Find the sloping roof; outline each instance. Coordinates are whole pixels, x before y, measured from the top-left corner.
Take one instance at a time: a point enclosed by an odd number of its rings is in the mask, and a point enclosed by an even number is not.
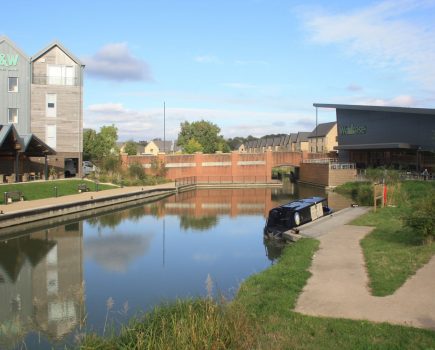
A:
[[[297,133],[292,133],[288,136],[290,136],[290,138],[289,142],[292,143],[297,141],[297,135],[298,137]]]
[[[317,126],[311,133],[308,137],[310,138],[321,137],[325,137],[336,124],[336,122],[329,122],[327,123],[322,123],[317,125]]]
[[[274,137],[273,140],[273,146],[279,146],[281,143],[281,137]]]
[[[31,57],[31,61],[35,61],[36,60],[54,47],[56,46],[58,47],[76,63],[82,66],[85,66],[78,58],[67,49],[58,41],[53,41],[53,42],[43,49],[41,50],[33,56]]]
[[[41,140],[37,136],[33,134],[25,134],[19,135],[13,124],[8,125],[0,125],[0,149],[6,147],[5,151],[14,153],[18,151],[24,153],[29,156],[36,156],[53,155],[57,152],[54,150]],[[12,142],[5,146],[5,143],[8,138]]]
[[[158,147],[160,152],[166,152],[171,151],[173,142],[171,141],[153,140],[154,144]]]
[[[0,36],[0,43],[5,42],[11,46],[23,56],[28,60],[26,61],[30,61],[30,57],[22,50],[13,42],[7,37],[5,36]]]
[[[308,137],[310,134],[310,132],[298,132],[297,137],[297,142],[306,142],[308,141]]]
[[[266,147],[273,146],[274,139],[272,138],[267,138],[266,141]]]
[[[317,103],[313,103],[314,107],[326,108],[341,109],[353,110],[374,111],[386,112],[407,113],[426,114],[435,115],[435,109],[423,108],[398,107],[388,106],[382,106],[360,105],[333,104]]]

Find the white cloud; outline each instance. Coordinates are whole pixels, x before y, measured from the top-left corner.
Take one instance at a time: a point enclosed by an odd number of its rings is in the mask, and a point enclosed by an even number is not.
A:
[[[311,37],[314,42],[327,45],[334,44],[340,45],[346,53],[355,57],[363,63],[382,68],[387,67],[399,68],[409,78],[427,87],[434,88],[435,74],[435,29],[433,23],[427,24],[423,21],[412,21],[409,15],[426,11],[434,11],[435,1],[431,0],[388,0],[370,6],[345,13],[326,13],[321,11],[303,10],[302,14],[305,28],[311,33]]]
[[[221,63],[220,59],[217,57],[213,55],[200,55],[195,57],[194,56],[194,61],[198,62],[199,63]]]
[[[166,107],[166,137],[169,141],[177,138],[180,123],[184,121],[208,120],[218,125],[221,129],[221,134],[227,138],[237,136],[246,136],[250,134],[254,136],[261,136],[272,133],[287,133],[301,131],[311,131],[315,124],[314,110],[310,112],[262,112],[247,110],[236,110],[193,108],[170,108]],[[108,103],[88,106],[85,111],[85,127],[97,130],[104,125],[115,124],[118,129],[119,140],[123,141],[132,138],[136,140],[148,140],[158,137],[163,137],[163,110],[154,108],[139,110],[129,109],[118,103]]]
[[[117,81],[151,81],[153,80],[147,63],[143,60],[132,55],[128,46],[127,43],[112,43],[104,46],[92,56],[83,58],[83,60],[86,65],[85,72],[91,76],[98,78]]]

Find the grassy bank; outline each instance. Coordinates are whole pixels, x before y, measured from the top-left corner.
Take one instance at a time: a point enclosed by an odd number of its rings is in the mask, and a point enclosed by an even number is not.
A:
[[[378,296],[385,296],[393,293],[412,275],[420,268],[426,264],[435,253],[435,244],[426,244],[414,229],[405,226],[403,219],[418,201],[421,201],[422,197],[435,190],[435,182],[409,181],[396,186],[394,207],[387,207],[376,212],[371,212],[355,220],[353,224],[357,225],[374,226],[373,232],[364,238],[361,242],[367,266],[372,294]],[[363,198],[370,188],[367,183],[348,183],[340,188],[341,192],[352,194],[357,198]]]
[[[293,245],[286,247],[277,264],[264,271],[249,278],[243,283],[235,300],[229,304],[222,304],[207,300],[191,300],[179,302],[155,310],[141,319],[137,319],[123,329],[119,336],[104,338],[90,335],[85,340],[80,349],[404,349],[435,349],[435,332],[431,331],[383,323],[379,324],[369,322],[306,316],[292,311],[300,294],[310,275],[308,270],[313,256],[319,245],[318,240],[304,239]]]
[[[54,197],[55,195],[55,187],[57,187],[57,193],[58,197],[67,195],[76,194],[78,193],[78,185],[84,182],[91,191],[96,191],[96,186],[94,182],[85,180],[75,179],[70,180],[44,181],[9,184],[0,185],[0,204],[4,204],[3,192],[20,191],[23,193],[25,200],[33,200]],[[99,184],[97,189],[102,190],[117,188],[114,186],[103,184]]]

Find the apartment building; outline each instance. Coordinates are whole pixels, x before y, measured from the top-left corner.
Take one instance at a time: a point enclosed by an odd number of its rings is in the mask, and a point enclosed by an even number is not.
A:
[[[0,132],[4,132],[10,142],[4,144],[0,134],[0,172],[4,174],[13,173],[17,174],[31,171],[45,173],[46,178],[49,169],[60,177],[69,172],[65,172],[66,164],[70,170],[72,163],[74,171],[70,171],[72,175],[81,175],[83,128],[83,72],[84,66],[79,59],[70,52],[59,42],[54,42],[31,57],[27,56],[18,46],[6,37],[0,37],[0,86],[7,87],[0,89]],[[32,140],[32,151],[29,150],[25,140]]]

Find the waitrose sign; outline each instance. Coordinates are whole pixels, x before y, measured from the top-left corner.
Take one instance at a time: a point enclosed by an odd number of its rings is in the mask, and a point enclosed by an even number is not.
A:
[[[351,135],[366,134],[367,132],[367,127],[358,125],[351,124],[348,126],[340,126],[339,130],[341,135]]]
[[[19,56],[17,55],[5,54],[0,52],[0,67],[6,67],[17,66]]]

